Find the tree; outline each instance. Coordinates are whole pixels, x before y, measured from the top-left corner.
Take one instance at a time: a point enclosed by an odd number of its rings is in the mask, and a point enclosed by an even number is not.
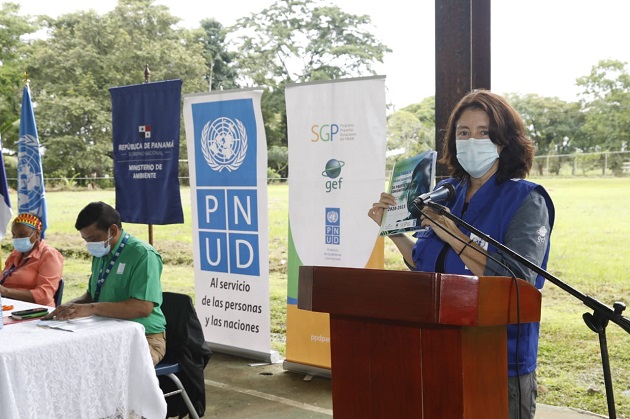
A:
[[[32,44],[34,51],[29,62],[33,98],[37,101],[36,116],[41,143],[47,149],[42,163],[49,177],[83,177],[112,175],[111,99],[108,88],[144,82],[144,68],[147,63],[151,70],[151,81],[182,78],[184,93],[205,90],[206,65],[202,56],[203,47],[191,31],[174,27],[179,19],[170,15],[166,7],[153,5],[153,0],[121,0],[113,11],[101,16],[92,11],[67,14],[55,19],[46,18],[47,37]],[[185,142],[182,138],[180,154],[186,156]]]
[[[391,167],[395,161],[416,155],[424,151],[435,149],[435,143],[434,137],[435,127],[435,99],[433,96],[424,99],[422,102],[408,106],[391,114],[388,118],[387,125],[388,130],[387,139],[387,164]]]
[[[4,147],[12,147],[17,141],[18,137],[20,108],[23,80],[23,74],[26,69],[21,63],[21,58],[27,54],[28,44],[21,39],[26,35],[34,33],[39,27],[30,17],[19,16],[19,5],[12,3],[3,3],[0,12],[0,136]]]
[[[547,155],[551,153],[568,153],[581,141],[583,134],[581,130],[584,123],[584,115],[581,111],[579,103],[575,102],[570,103],[563,101],[556,97],[545,97],[534,94],[518,95],[509,93],[506,97],[522,116],[527,130],[527,134],[532,140],[536,147],[536,155]],[[540,159],[536,159],[537,171],[542,176],[545,162]]]
[[[200,22],[201,26],[201,30],[200,41],[203,45],[203,54],[206,64],[208,70],[206,78],[210,90],[234,89],[239,87],[236,81],[237,74],[234,68],[230,66],[235,57],[235,53],[227,51],[225,42],[226,32],[221,24],[217,21],[213,19],[205,19]]]
[[[409,105],[403,108],[403,110],[410,112],[424,125],[428,127],[435,128],[435,96],[429,96],[420,102],[416,104]]]
[[[281,177],[285,178],[287,177],[288,159],[288,148],[280,146],[271,146],[268,151],[268,167],[271,169]]]
[[[265,119],[267,138],[270,145],[287,145],[284,88],[288,83],[297,83],[318,80],[325,80],[374,74],[372,67],[375,62],[382,62],[385,54],[389,49],[371,34],[370,19],[367,15],[358,16],[343,12],[339,7],[312,0],[278,0],[268,8],[239,20],[230,32],[231,45],[239,52],[236,61],[244,85],[263,87],[267,90],[263,96],[263,112]]]
[[[627,70],[627,63],[614,60],[602,60],[597,65],[592,67],[591,73],[587,76],[579,78],[576,83],[585,90],[581,93],[582,105],[586,112],[586,120],[584,125],[585,141],[581,146],[586,151],[597,151],[601,150],[618,151],[624,151],[628,149],[630,138],[630,76]]]

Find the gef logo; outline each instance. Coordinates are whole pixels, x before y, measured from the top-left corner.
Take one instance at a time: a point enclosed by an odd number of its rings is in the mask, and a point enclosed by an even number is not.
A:
[[[326,124],[320,125],[316,124],[311,126],[311,130],[313,137],[309,140],[312,142],[317,142],[321,140],[323,142],[332,142],[334,139],[336,134],[338,134],[340,129],[338,124]]]
[[[338,176],[340,176],[342,167],[345,165],[345,162],[334,159],[330,159],[326,164],[325,169],[322,173],[322,176],[329,178],[331,180],[327,180],[325,186],[326,192],[329,193],[333,190],[341,189],[342,185],[343,178]]]

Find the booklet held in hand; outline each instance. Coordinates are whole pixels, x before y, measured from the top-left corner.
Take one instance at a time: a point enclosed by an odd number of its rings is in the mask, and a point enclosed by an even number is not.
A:
[[[436,161],[437,151],[429,150],[415,156],[396,162],[392,170],[388,192],[395,197],[397,204],[387,209],[382,218],[380,235],[383,236],[421,229],[420,220],[416,218],[409,212],[408,207],[416,197],[432,190],[435,182]]]

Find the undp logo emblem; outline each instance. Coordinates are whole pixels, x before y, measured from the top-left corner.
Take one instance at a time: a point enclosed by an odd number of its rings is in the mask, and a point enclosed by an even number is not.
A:
[[[22,151],[18,167],[18,191],[20,206],[20,210],[26,212],[35,212],[41,215],[38,210],[44,197],[43,184],[40,179],[41,170],[39,161],[40,157],[39,152],[39,145],[36,137],[29,135],[25,135],[19,139],[20,147]]]
[[[220,172],[225,169],[231,172],[238,169],[244,161],[247,151],[247,134],[243,123],[237,119],[233,120],[225,117],[221,117],[209,122],[204,127],[201,136],[201,149],[205,159],[209,166],[215,171]]]
[[[325,223],[325,244],[330,245],[340,245],[340,208],[326,208],[325,211],[326,222]]]

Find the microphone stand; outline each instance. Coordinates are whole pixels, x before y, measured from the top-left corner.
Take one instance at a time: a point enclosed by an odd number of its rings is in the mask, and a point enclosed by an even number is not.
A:
[[[588,307],[593,310],[593,314],[589,312],[583,314],[583,319],[587,326],[599,336],[602,364],[604,376],[608,409],[610,419],[616,419],[616,414],[606,335],[606,328],[610,320],[630,334],[630,320],[621,315],[627,306],[621,302],[615,302],[612,309],[597,300],[578,291],[551,274],[520,255],[451,213],[442,205],[432,202],[427,202],[426,205],[439,214],[448,218],[458,225],[473,233],[515,259],[522,264],[580,300]]]

